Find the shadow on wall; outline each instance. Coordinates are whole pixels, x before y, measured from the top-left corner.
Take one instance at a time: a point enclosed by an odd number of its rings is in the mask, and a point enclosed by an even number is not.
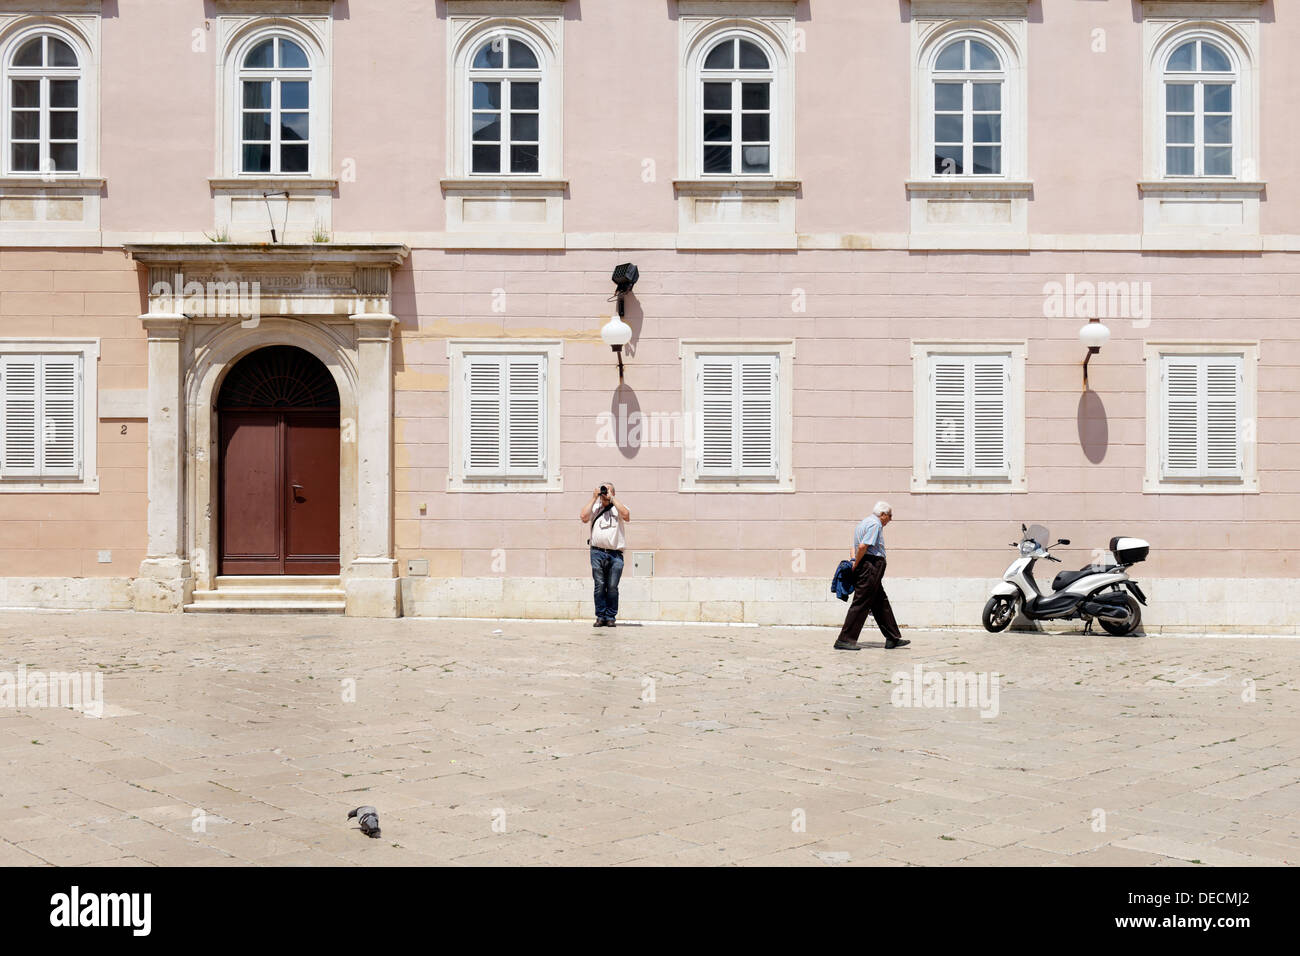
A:
[[[1079,401],[1077,416],[1077,423],[1080,445],[1089,461],[1095,464],[1101,462],[1105,457],[1108,447],[1108,420],[1104,406],[1097,393],[1087,389],[1082,395]]]
[[[611,415],[615,441],[620,452],[624,458],[630,460],[636,457],[641,443],[639,439],[641,420],[639,401],[635,392],[627,383],[622,381],[614,391],[611,402]]]

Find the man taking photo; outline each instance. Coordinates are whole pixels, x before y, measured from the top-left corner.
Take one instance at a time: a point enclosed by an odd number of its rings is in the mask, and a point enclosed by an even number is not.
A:
[[[618,608],[618,587],[624,565],[625,525],[630,519],[630,511],[615,498],[615,488],[612,482],[606,482],[596,489],[591,500],[581,511],[579,520],[590,524],[589,544],[591,565],[594,583],[595,627],[615,627]]]

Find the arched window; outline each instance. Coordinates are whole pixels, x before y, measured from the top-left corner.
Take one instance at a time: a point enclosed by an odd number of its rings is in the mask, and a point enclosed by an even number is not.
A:
[[[240,104],[239,171],[243,173],[280,174],[310,174],[312,64],[304,47],[290,37],[275,35],[256,42],[244,56],[238,71]]]
[[[532,46],[517,36],[501,34],[486,39],[475,52],[469,65],[470,93],[470,172],[474,174],[537,174],[541,169],[542,132],[542,94],[543,72],[539,56]]]
[[[772,171],[773,134],[773,86],[775,75],[770,55],[754,40],[744,36],[729,35],[716,42],[704,56],[700,72],[701,171],[706,175],[769,175]]]
[[[1207,39],[1196,38],[1177,45],[1164,63],[1164,152],[1165,174],[1169,176],[1233,176],[1237,75],[1232,59],[1223,47]]]
[[[38,34],[18,44],[6,66],[8,82],[8,171],[15,173],[77,173],[81,167],[80,130],[81,68],[76,51],[68,42],[54,34]]]
[[[943,47],[934,61],[931,73],[933,96],[933,167],[935,175],[994,176],[1003,174],[1003,117],[1006,70],[998,54],[992,46],[975,37],[960,37]]]

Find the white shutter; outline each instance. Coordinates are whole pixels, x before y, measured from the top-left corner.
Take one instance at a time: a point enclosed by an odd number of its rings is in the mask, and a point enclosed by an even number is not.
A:
[[[465,356],[464,469],[466,476],[489,476],[502,474],[504,462],[504,361],[499,356]]]
[[[932,438],[930,452],[930,474],[935,477],[1004,477],[1009,475],[1008,436],[1008,390],[1010,367],[1006,355],[972,356],[939,355],[932,357],[930,371]]]
[[[77,355],[47,355],[42,358],[42,402],[40,424],[41,475],[45,477],[79,477],[81,470],[81,357]]]
[[[1161,374],[1161,471],[1164,478],[1206,478],[1241,477],[1243,470],[1240,429],[1242,362],[1239,356],[1167,356],[1163,358]]]
[[[777,383],[778,367],[776,355],[738,357],[740,392],[737,411],[739,438],[740,475],[748,477],[777,477],[777,416],[778,394]]]
[[[39,387],[40,373],[40,356],[8,355],[0,357],[0,391],[3,395],[3,459],[0,463],[4,477],[38,476],[39,448],[38,428],[40,397]]]
[[[542,355],[508,356],[507,363],[507,473],[513,476],[528,477],[540,477],[545,475],[545,360]]]
[[[736,469],[736,449],[735,402],[737,390],[737,362],[734,357],[718,356],[700,356],[697,377],[699,408],[699,453],[698,474],[702,476],[734,476]]]

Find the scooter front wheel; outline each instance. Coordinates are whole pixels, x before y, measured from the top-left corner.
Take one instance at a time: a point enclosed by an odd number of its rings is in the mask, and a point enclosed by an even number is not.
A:
[[[1014,599],[1005,595],[996,595],[989,598],[983,610],[982,619],[983,626],[990,632],[995,633],[1005,630],[1009,626],[1015,615],[1015,603]]]

